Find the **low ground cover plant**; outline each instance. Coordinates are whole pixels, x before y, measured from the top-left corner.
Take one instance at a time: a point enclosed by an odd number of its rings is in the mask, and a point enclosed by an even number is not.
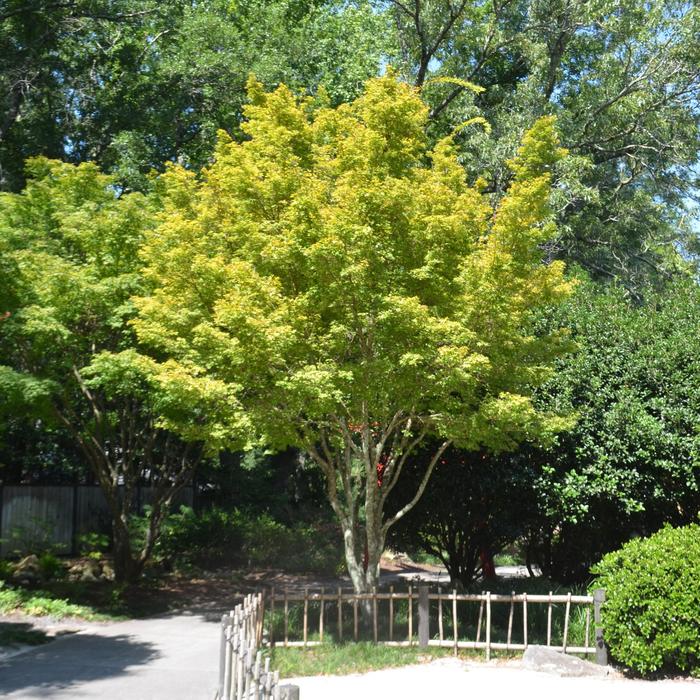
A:
[[[97,611],[94,606],[74,604],[65,598],[60,598],[51,592],[39,590],[30,590],[20,587],[1,586],[0,591],[0,614],[4,615],[18,612],[33,616],[50,616],[57,619],[68,617],[76,617],[89,620],[106,620],[109,616]]]
[[[700,676],[700,524],[678,528],[667,526],[648,538],[631,540],[619,550],[608,554],[591,570],[597,575],[596,586],[605,588],[607,597],[602,614],[606,640],[613,658],[641,675],[682,672]]]

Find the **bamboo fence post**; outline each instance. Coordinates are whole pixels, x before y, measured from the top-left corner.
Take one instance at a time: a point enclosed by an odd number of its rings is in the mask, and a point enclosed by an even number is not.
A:
[[[231,611],[231,618],[233,622],[233,634],[230,638],[230,667],[229,672],[230,676],[229,683],[229,693],[235,697],[240,669],[240,649],[245,632],[244,623],[240,604],[235,610]]]
[[[246,656],[244,658],[245,674],[244,695],[241,697],[249,698],[251,694],[252,676],[252,664],[253,666],[252,656],[253,650],[251,646],[247,652]]]
[[[480,642],[484,608],[484,591],[482,591],[480,599],[480,603],[478,619],[477,625],[476,640],[477,645]]]
[[[304,597],[303,620],[303,645],[305,649],[307,645],[308,633],[308,604],[309,600],[308,593],[308,588],[304,588]]]
[[[226,622],[228,617],[225,613],[221,619],[220,655],[219,658],[219,695],[223,698],[225,678],[225,673],[227,658],[227,648],[228,644],[227,635],[227,627]]]
[[[430,587],[428,582],[422,582],[418,588],[419,592],[418,599],[418,646],[425,649],[429,646],[430,632]]]
[[[486,660],[490,662],[491,652],[491,592],[487,590],[486,597]]]
[[[250,615],[249,617],[250,594],[248,594],[244,597],[244,601],[241,607],[243,623],[245,627],[246,635],[246,639],[249,640],[251,639],[250,628]]]
[[[227,697],[236,698],[237,694],[239,671],[240,671],[239,664],[240,648],[242,641],[242,636],[243,632],[242,623],[237,612],[236,612],[234,624],[235,626],[235,634],[231,641],[231,660],[230,658],[231,667],[230,671],[231,677],[229,681],[229,689]]]
[[[389,611],[389,641],[393,641],[394,614],[394,587],[393,584],[390,588]]]
[[[565,616],[563,637],[563,641],[562,645],[564,654],[566,652],[568,639],[569,621],[571,602],[571,592],[568,592],[565,610]]]
[[[223,660],[223,664],[220,670],[220,685],[222,698],[227,698],[230,693],[230,688],[232,672],[233,654],[233,649],[231,642],[232,628],[224,628],[224,634],[225,644]]]
[[[274,649],[275,641],[274,634],[275,612],[275,591],[274,586],[271,588],[270,599],[270,630],[269,635],[270,643],[270,647]]]
[[[338,637],[339,643],[342,643],[343,635],[342,609],[342,588],[338,586],[338,611],[337,609],[338,617]]]
[[[237,691],[234,697],[238,699],[243,698],[244,682],[244,668],[245,664],[244,662],[246,651],[246,642],[244,638],[241,638],[239,646],[237,664],[237,668],[236,687]]]
[[[442,643],[444,639],[443,619],[442,600],[442,591],[441,587],[438,587],[438,616],[439,638],[440,642]]]
[[[587,650],[589,648],[590,640],[590,622],[591,614],[590,607],[586,605],[586,611],[585,634],[585,640],[584,644]],[[586,651],[585,655],[587,660],[589,655],[589,651]]]
[[[353,599],[354,633],[354,641],[357,642],[359,636],[358,613],[358,601],[356,595]]]
[[[551,646],[551,634],[552,612],[552,591],[550,591],[549,594],[548,608],[547,617],[547,647]]]
[[[231,649],[231,678],[229,682],[229,693],[232,698],[238,698],[239,696],[238,692],[239,680],[241,673],[241,648],[243,636],[240,629],[236,635],[236,636]]]
[[[279,671],[274,671],[273,676],[273,700],[281,700],[281,691],[279,681]]]
[[[509,648],[511,644],[512,636],[512,632],[514,609],[514,601],[515,591],[511,591],[511,596],[509,612],[508,628],[507,635],[507,648]]]
[[[377,590],[374,586],[373,595],[373,636],[374,644],[377,644],[378,640],[378,611],[377,607],[378,603],[377,598]]]
[[[526,649],[528,645],[528,622],[527,599],[527,593],[523,593],[523,644]]]
[[[264,679],[263,700],[271,700],[272,690],[272,675],[270,671],[270,658],[266,657],[265,661],[264,674]]]
[[[594,592],[594,615],[596,654],[596,662],[600,665],[607,665],[607,650],[604,639],[604,630],[602,626],[602,607],[605,601],[605,589],[596,589]]]
[[[258,597],[258,604],[257,627],[257,635],[256,639],[258,647],[262,645],[265,611],[265,598],[261,592]]]
[[[325,590],[322,586],[321,590],[321,594],[319,622],[319,638],[321,643],[323,642],[324,630],[324,609],[325,605],[324,594]]]
[[[235,674],[237,663],[237,648],[238,640],[237,635],[230,637],[229,648],[230,657],[227,659],[228,667],[226,670],[226,678],[224,687],[221,698],[227,699],[235,697],[235,686],[236,678]]]
[[[253,697],[257,700],[259,696],[260,692],[261,668],[262,655],[261,651],[257,651],[255,661],[253,676],[253,681],[254,693]]]
[[[413,614],[412,587],[413,586],[409,585],[408,590],[408,638],[409,646],[412,646],[413,642]]]
[[[457,656],[458,644],[458,631],[457,608],[457,588],[453,589],[452,604],[453,625],[454,647],[454,655]]]
[[[284,646],[287,647],[288,645],[288,621],[289,617],[288,602],[288,590],[289,589],[285,588],[284,593]]]

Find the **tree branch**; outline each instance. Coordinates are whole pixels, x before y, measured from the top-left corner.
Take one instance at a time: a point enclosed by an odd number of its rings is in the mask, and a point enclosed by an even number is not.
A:
[[[383,525],[382,530],[384,537],[392,526],[412,509],[420,499],[425,489],[436,464],[444,452],[451,443],[451,439],[442,443],[431,460],[429,464],[413,499],[396,513],[393,517],[388,519]]]

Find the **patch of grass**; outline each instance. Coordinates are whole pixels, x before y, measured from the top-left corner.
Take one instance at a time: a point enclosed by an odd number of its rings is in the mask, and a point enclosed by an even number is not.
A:
[[[523,563],[517,555],[507,552],[503,552],[498,554],[494,558],[494,562],[496,566],[518,566]]]
[[[50,641],[50,638],[44,631],[35,629],[31,625],[24,623],[0,623],[0,648],[7,647],[14,647],[24,645],[39,645]]]
[[[428,662],[443,656],[452,656],[454,652],[450,649],[431,648],[427,650],[414,647],[397,647],[377,645],[367,642],[341,644],[325,644],[304,649],[296,647],[292,648],[275,647],[271,652],[271,666],[285,678],[300,676],[335,675],[343,675]]]

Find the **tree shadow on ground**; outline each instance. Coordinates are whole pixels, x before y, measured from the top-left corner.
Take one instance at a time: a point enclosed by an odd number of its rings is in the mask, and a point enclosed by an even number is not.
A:
[[[33,624],[25,622],[0,622],[0,652],[20,646],[27,645],[39,645],[51,640],[45,631],[35,628]]]
[[[40,697],[50,697],[50,691],[70,688],[76,684],[124,675],[133,667],[147,664],[160,656],[154,645],[136,640],[126,634],[108,637],[91,634],[78,634],[66,637],[0,663],[0,696],[22,690],[41,690]]]

